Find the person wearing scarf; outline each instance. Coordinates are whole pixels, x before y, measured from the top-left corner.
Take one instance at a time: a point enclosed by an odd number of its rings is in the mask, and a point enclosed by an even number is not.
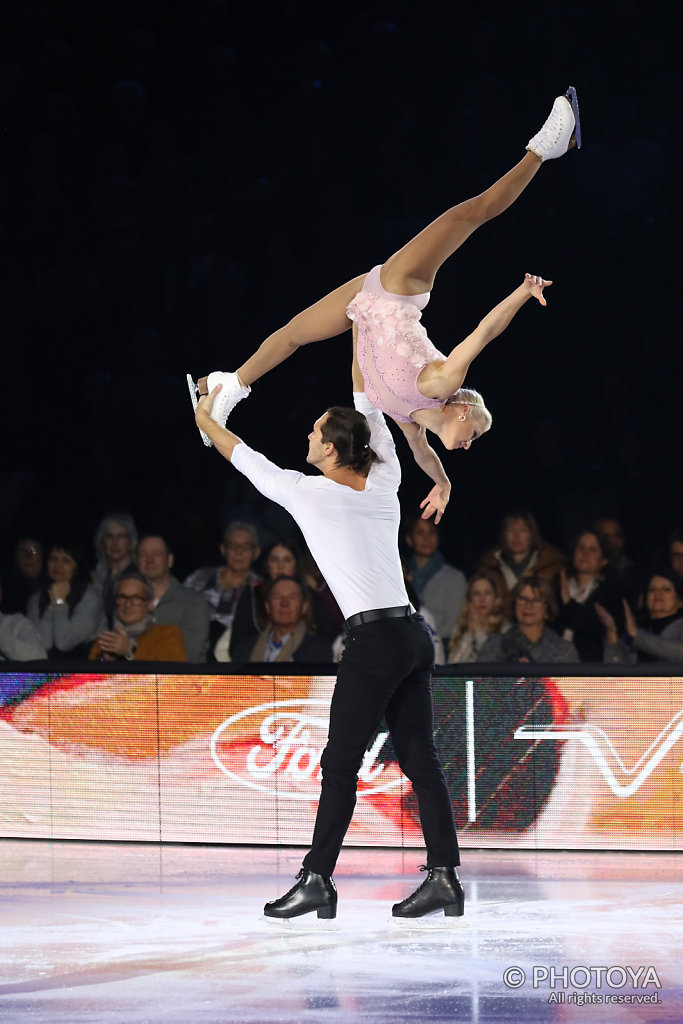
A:
[[[269,621],[254,643],[252,639],[246,639],[236,650],[232,661],[267,662],[333,662],[333,656],[330,642],[309,632],[307,623],[310,607],[307,589],[295,576],[281,576],[262,585],[268,589],[264,607]]]
[[[432,616],[437,634],[442,640],[446,648],[459,620],[466,592],[466,577],[460,570],[448,564],[442,552],[438,550],[439,542],[438,531],[432,520],[425,520],[418,516],[413,522],[405,538],[412,552],[406,563],[409,579],[419,599],[421,607],[425,607]]]
[[[606,648],[605,661],[632,663],[670,661],[683,661],[683,586],[669,568],[662,568],[650,575],[645,594],[645,609],[639,624],[628,603],[624,600],[625,618],[625,635],[619,638],[616,621],[602,605],[596,605],[596,610],[605,628]]]
[[[152,583],[136,571],[131,571],[119,577],[115,592],[115,615],[112,629],[103,631],[93,645],[89,655],[91,660],[112,661],[122,660],[135,661],[187,661],[186,647],[181,629],[173,625],[156,625],[151,610],[154,593]]]

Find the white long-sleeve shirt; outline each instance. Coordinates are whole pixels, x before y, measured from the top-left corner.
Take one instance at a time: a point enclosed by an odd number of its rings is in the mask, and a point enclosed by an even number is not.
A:
[[[302,531],[307,543],[345,618],[362,611],[408,604],[398,548],[400,509],[397,494],[401,476],[393,439],[382,414],[362,393],[356,393],[353,398],[356,409],[367,417],[371,431],[370,446],[382,460],[371,467],[364,490],[358,491],[322,476],[310,477],[296,471],[281,469],[244,443],[237,445],[232,453],[232,463],[265,496],[283,506],[293,517]]]

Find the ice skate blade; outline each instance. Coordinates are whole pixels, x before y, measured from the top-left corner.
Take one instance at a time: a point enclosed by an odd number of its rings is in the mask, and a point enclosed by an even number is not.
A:
[[[425,932],[436,931],[444,931],[449,932],[469,929],[469,923],[464,916],[454,917],[449,917],[438,911],[434,913],[415,918],[390,917],[391,926],[403,930],[413,930]]]
[[[341,931],[337,919],[319,919],[314,912],[292,918],[275,918],[262,915],[259,920],[266,928],[278,930],[290,934],[316,934]]]
[[[575,87],[569,86],[565,95],[570,102],[575,119],[575,123],[574,136],[577,149],[580,149],[582,144],[580,117],[579,107],[577,93]]]
[[[189,372],[186,376],[190,398],[195,412],[198,404],[198,388]],[[212,447],[213,443],[205,432],[198,428],[203,442],[205,446]]]

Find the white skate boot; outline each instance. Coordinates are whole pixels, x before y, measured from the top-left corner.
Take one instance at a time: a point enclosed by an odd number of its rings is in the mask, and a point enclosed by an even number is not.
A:
[[[554,159],[563,155],[567,152],[573,138],[577,147],[580,148],[581,140],[578,101],[575,88],[570,87],[565,96],[556,97],[550,115],[541,129],[527,144],[526,149],[538,156],[541,160]]]
[[[207,379],[208,394],[219,384],[222,385],[221,390],[214,401],[211,412],[211,418],[224,428],[230,413],[238,402],[250,394],[251,388],[240,384],[237,373],[231,373],[216,371],[210,374]],[[196,410],[200,396],[198,387],[191,375],[187,373],[187,382],[193,409]],[[204,431],[200,430],[200,434],[205,445],[210,448],[214,444]]]
[[[214,401],[211,412],[211,418],[221,426],[225,427],[228,417],[238,402],[250,394],[251,388],[240,383],[237,373],[214,371],[207,377],[207,387],[209,395],[217,385],[221,384],[221,389]]]

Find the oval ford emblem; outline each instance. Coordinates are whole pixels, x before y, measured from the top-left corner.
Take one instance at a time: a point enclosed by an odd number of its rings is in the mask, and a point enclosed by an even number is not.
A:
[[[285,799],[311,800],[319,795],[321,774],[320,759],[327,740],[329,701],[317,699],[266,702],[244,710],[223,721],[211,737],[211,754],[215,764],[224,774],[241,784],[269,795]],[[407,781],[403,775],[391,771],[391,782],[383,781],[386,765],[378,758],[389,734],[382,731],[365,754],[359,774],[363,786],[357,796],[364,797],[398,787]],[[257,743],[245,743],[243,739],[245,720],[252,717]],[[240,726],[231,737],[231,729],[239,722]]]

